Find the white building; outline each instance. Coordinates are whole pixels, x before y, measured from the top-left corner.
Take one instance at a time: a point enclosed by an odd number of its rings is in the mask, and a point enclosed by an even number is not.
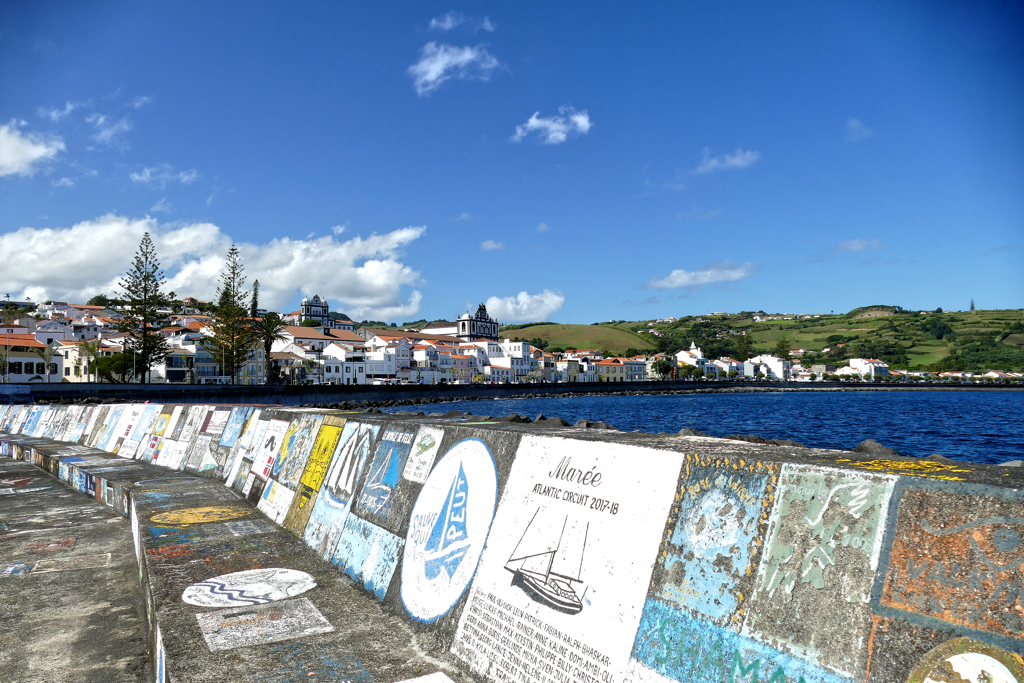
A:
[[[884,362],[878,359],[862,358],[854,358],[849,360],[849,366],[857,373],[863,377],[873,379],[877,376],[887,376],[890,374],[888,365]]]
[[[790,379],[791,367],[791,362],[768,354],[763,354],[750,359],[744,363],[744,376],[755,376],[758,371],[764,372],[765,376],[771,379],[782,380],[786,381]],[[755,364],[761,367],[758,369],[754,369]]]

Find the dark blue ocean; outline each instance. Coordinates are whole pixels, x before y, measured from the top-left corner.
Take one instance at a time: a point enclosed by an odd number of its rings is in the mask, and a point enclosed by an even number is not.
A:
[[[977,462],[997,463],[1024,458],[1024,392],[1020,391],[925,391],[801,392],[624,396],[601,396],[483,400],[388,408],[389,413],[401,410],[422,410],[429,412],[457,410],[498,417],[514,413],[532,418],[541,413],[548,417],[558,416],[572,423],[579,419],[602,420],[624,431],[675,432],[686,426],[715,436],[754,434],[767,438],[792,439],[810,447],[850,449],[866,439],[873,439],[905,455],[924,457],[937,452],[947,457]]]

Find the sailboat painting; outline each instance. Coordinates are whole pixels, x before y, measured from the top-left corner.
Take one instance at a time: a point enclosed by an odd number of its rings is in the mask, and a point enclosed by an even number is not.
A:
[[[511,584],[521,588],[533,601],[560,612],[572,615],[582,612],[584,591],[576,592],[581,588],[584,556],[589,528],[589,522],[581,522],[567,515],[542,514],[543,508],[538,508],[504,567],[513,574]]]
[[[386,430],[379,443],[357,505],[360,510],[387,519],[394,492],[411,449],[415,432],[409,432],[393,429]]]
[[[417,620],[430,623],[447,613],[459,599],[472,579],[489,532],[497,501],[497,475],[494,460],[486,444],[481,439],[469,438],[455,444],[434,467],[426,480],[412,511],[403,557],[401,584],[401,598],[408,613]]]
[[[304,542],[319,553],[322,559],[331,560],[351,506],[359,476],[365,466],[380,428],[379,426],[348,421],[342,431],[326,477],[320,488],[302,535]]]

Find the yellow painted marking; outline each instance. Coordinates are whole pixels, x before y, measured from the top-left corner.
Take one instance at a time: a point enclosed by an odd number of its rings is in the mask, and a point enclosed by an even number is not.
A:
[[[191,508],[156,514],[150,518],[152,523],[159,525],[165,525],[170,526],[225,521],[248,516],[254,512],[254,508],[249,508],[237,506],[208,506]]]

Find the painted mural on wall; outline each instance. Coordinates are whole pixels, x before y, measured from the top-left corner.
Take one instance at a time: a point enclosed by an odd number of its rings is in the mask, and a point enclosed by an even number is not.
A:
[[[458,625],[452,652],[478,673],[502,671],[514,681],[524,676],[541,680],[592,680],[615,682],[623,680],[633,640],[622,633],[636,633],[662,534],[662,526],[649,521],[666,519],[675,494],[682,461],[682,454],[613,444],[524,435],[506,483],[487,544]],[[410,527],[405,554],[413,547],[414,527]],[[415,530],[424,529],[428,537],[434,526],[423,522]],[[402,566],[403,599],[406,581],[407,559]],[[507,633],[521,634],[524,640],[506,638]]]
[[[260,605],[232,608],[195,614],[209,649],[213,652],[254,645],[276,642],[333,631],[331,624],[306,597]]]
[[[1010,652],[1002,648],[966,637],[962,637],[948,641],[927,654],[909,676],[907,683],[1012,683],[1019,683],[1024,680],[1024,658],[1018,653]]]
[[[286,528],[301,537],[327,474],[342,435],[345,419],[337,416],[328,416],[323,421],[297,484],[297,490],[283,523]]]
[[[406,611],[415,619],[429,623],[446,614],[461,597],[472,580],[489,533],[497,499],[497,478],[496,465],[488,447],[482,440],[470,438],[454,444],[434,467],[422,488],[412,511],[403,559],[401,582],[401,598]]]
[[[290,427],[289,421],[276,418],[272,418],[269,422],[253,462],[252,471],[256,477],[265,481],[270,477],[283,440]]]
[[[418,431],[402,474],[403,478],[420,484],[424,483],[434,464],[444,433],[442,428],[423,425]]]
[[[204,607],[232,607],[261,604],[294,597],[310,590],[317,585],[315,579],[307,573],[287,568],[268,568],[235,572],[218,576],[191,585],[182,593],[182,600],[189,604]]]
[[[761,539],[765,532],[780,468],[779,464],[739,459],[712,459],[698,455],[687,455],[675,502],[667,524],[665,536],[652,579],[652,593],[668,603],[687,608],[712,619],[722,625],[739,623],[742,599],[753,592],[754,578],[761,555]]]
[[[324,415],[304,415],[292,422],[288,432],[283,439],[278,457],[274,464],[271,476],[281,483],[292,489],[296,487],[303,471],[321,425],[324,419]]]
[[[344,527],[339,537],[333,561],[345,573],[375,595],[379,601],[383,599],[393,576],[404,544],[403,539],[353,514],[349,514],[346,519]]]
[[[387,520],[396,487],[399,485],[399,478],[411,449],[416,432],[393,428],[387,428],[381,437],[374,456],[369,465],[368,472],[357,502],[357,509],[364,513]]]
[[[262,409],[256,408],[249,411],[244,419],[244,424],[240,426],[240,433],[232,444],[230,456],[225,463],[225,485],[233,488],[240,488],[241,484],[248,472],[241,475],[241,480],[236,487],[235,483],[239,478],[239,473],[242,468],[242,464],[252,442],[259,425]],[[247,461],[251,463],[251,457]]]
[[[976,631],[1014,640],[1024,651],[1024,513],[1016,492],[1011,490],[944,490],[938,486],[932,489],[906,487],[901,490],[893,538],[880,599],[883,612],[921,624],[931,618]]]
[[[303,541],[316,551],[321,558],[329,561],[333,556],[337,541],[355,497],[356,484],[367,462],[380,429],[379,425],[349,421],[344,426],[328,473],[321,486],[303,533]]]
[[[888,506],[895,480],[893,476],[855,473],[812,466],[785,464],[780,479],[762,561],[758,570],[756,589],[747,606],[741,634],[851,678],[863,678],[868,656],[863,644],[871,631],[870,595],[885,528]],[[805,606],[811,604],[830,616],[812,628],[805,628]]]
[[[221,435],[219,445],[231,449],[234,445],[249,417],[253,412],[254,408],[251,406],[237,406],[231,409],[230,415]]]

